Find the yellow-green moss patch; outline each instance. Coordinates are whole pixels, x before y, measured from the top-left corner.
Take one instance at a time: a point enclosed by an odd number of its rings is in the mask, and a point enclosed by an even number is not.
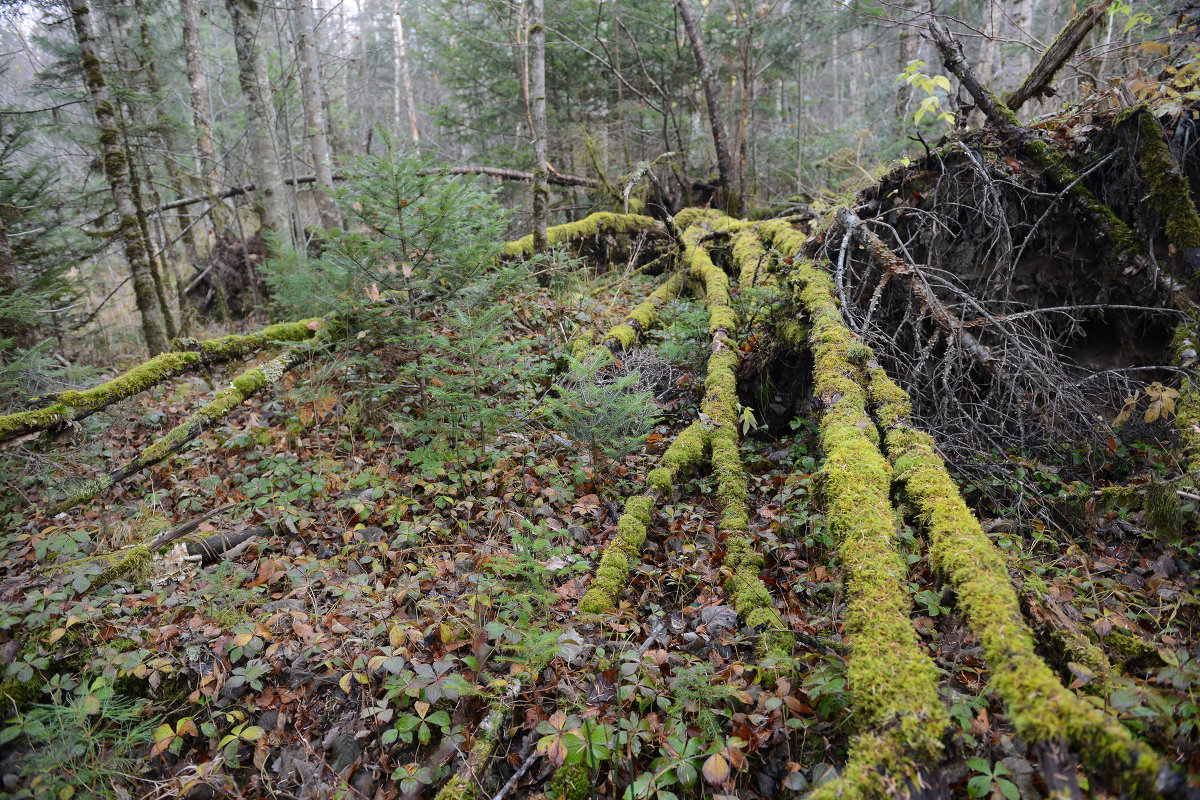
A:
[[[885,445],[894,470],[928,538],[932,563],[951,580],[972,630],[979,636],[991,674],[991,684],[1009,708],[1009,717],[1021,738],[1030,743],[1067,740],[1090,768],[1102,774],[1121,773],[1123,787],[1136,793],[1151,794],[1160,760],[1116,721],[1062,686],[1047,664],[1036,654],[1034,636],[1023,617],[1002,555],[986,536],[936,452],[932,437],[907,425],[910,409],[907,395],[876,365],[870,371],[871,394],[886,434]]]

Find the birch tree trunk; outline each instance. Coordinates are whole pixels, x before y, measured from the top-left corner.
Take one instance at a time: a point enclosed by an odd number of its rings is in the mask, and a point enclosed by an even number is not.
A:
[[[246,102],[248,132],[254,164],[257,199],[264,231],[274,235],[276,248],[294,247],[280,165],[275,150],[273,117],[262,82],[267,73],[265,59],[256,38],[261,9],[257,0],[225,0],[231,18],[238,64],[239,84]]]
[[[696,63],[704,94],[716,152],[720,185],[724,194],[724,204],[732,216],[740,216],[741,198],[721,111],[718,92],[700,32],[688,0],[674,0],[688,36]]]
[[[393,0],[394,25],[396,41],[394,66],[395,92],[395,129],[400,130],[400,87],[403,87],[411,138],[414,144],[419,143],[420,137],[417,122],[414,91],[411,76],[402,14],[399,0]]]
[[[129,181],[129,160],[120,143],[121,139],[115,108],[108,95],[107,87],[96,52],[86,0],[70,0],[70,7],[85,80],[92,102],[93,112],[100,130],[100,144],[104,170],[113,198],[126,259],[129,265],[137,304],[148,349],[153,356],[165,351],[168,346],[163,327],[163,319],[156,295],[154,281],[139,222],[139,211],[132,197]]]
[[[546,108],[544,0],[532,0],[528,36],[531,51],[530,88],[532,99],[532,115],[535,158],[532,205],[534,252],[543,252],[548,248],[547,225],[549,192],[548,185],[547,113]]]
[[[198,158],[199,171],[203,179],[205,190],[215,198],[221,190],[217,172],[217,163],[212,134],[212,110],[209,95],[209,86],[200,41],[198,0],[181,0],[182,11],[183,43],[193,122],[196,133],[195,145]],[[216,206],[211,216],[211,224],[215,233],[219,234],[223,229],[225,223],[223,203],[214,200]]]
[[[333,187],[332,162],[326,129],[323,100],[318,67],[318,55],[315,43],[315,30],[310,0],[296,0],[296,26],[298,30],[300,77],[307,133],[314,164],[314,171],[317,179],[316,202],[321,223],[324,228],[337,228],[341,226],[341,216],[332,195]]]

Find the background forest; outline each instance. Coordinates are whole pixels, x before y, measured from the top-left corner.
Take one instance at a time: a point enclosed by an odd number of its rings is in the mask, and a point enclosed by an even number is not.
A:
[[[1200,337],[1200,7],[1188,0],[786,1],[502,0],[82,0],[0,3],[0,796],[19,798],[621,798],[1198,798],[1200,790]]]

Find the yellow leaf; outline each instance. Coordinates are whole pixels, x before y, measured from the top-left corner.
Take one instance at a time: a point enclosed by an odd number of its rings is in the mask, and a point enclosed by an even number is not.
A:
[[[163,724],[156,729],[153,735],[156,742],[161,742],[165,740],[169,740],[175,738],[175,732],[170,724]]]
[[[347,695],[350,692],[351,686],[352,673],[345,673],[339,681],[339,686]]]
[[[96,695],[90,694],[83,698],[82,707],[86,715],[95,715],[100,713],[101,707],[100,699]]]
[[[1119,428],[1125,424],[1130,418],[1134,410],[1138,398],[1136,396],[1127,399],[1124,405],[1119,413],[1112,423],[1112,428]]]
[[[245,647],[254,637],[254,633],[242,633],[235,636],[232,642],[232,647]]]
[[[265,730],[259,726],[251,726],[244,729],[239,735],[242,740],[249,742],[257,741],[265,735]]]
[[[47,643],[52,644],[62,638],[66,633],[66,628],[60,627],[52,631],[47,638]]]
[[[393,624],[389,630],[388,635],[390,644],[395,648],[401,647],[406,642],[406,634],[403,628],[397,624]]]
[[[1161,399],[1156,399],[1151,402],[1144,415],[1144,419],[1146,423],[1151,423],[1157,420],[1161,414],[1162,404]]]
[[[190,735],[195,736],[199,735],[198,729],[191,717],[184,717],[176,725],[176,736]]]

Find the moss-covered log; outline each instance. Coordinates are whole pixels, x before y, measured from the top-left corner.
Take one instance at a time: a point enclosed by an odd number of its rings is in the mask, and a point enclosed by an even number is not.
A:
[[[856,716],[868,732],[855,743],[848,766],[839,779],[820,788],[815,795],[822,798],[884,796],[888,780],[920,781],[917,764],[938,763],[942,752],[941,737],[950,720],[937,692],[938,672],[911,623],[912,600],[906,590],[908,568],[893,544],[897,519],[889,498],[892,470],[878,447],[878,434],[867,413],[862,371],[871,353],[848,329],[835,302],[831,277],[810,261],[801,262],[792,274],[797,304],[812,317],[810,344],[814,359],[815,392],[822,406],[820,436],[825,455],[826,516],[846,578],[847,606],[844,627],[852,649],[847,668]]]
[[[1150,187],[1149,204],[1162,223],[1169,243],[1177,250],[1189,278],[1200,277],[1200,218],[1192,198],[1187,181],[1165,138],[1161,124],[1145,106],[1137,106],[1118,115],[1115,125],[1128,124],[1134,136],[1139,170]]]
[[[1035,651],[1034,636],[1023,617],[1003,556],[986,536],[938,454],[932,437],[908,424],[911,411],[909,397],[877,364],[870,364],[870,393],[893,469],[928,538],[932,564],[952,582],[973,631],[979,636],[991,674],[991,684],[1005,702],[1017,733],[1030,745],[1066,740],[1094,772],[1108,776],[1119,776],[1122,789],[1150,795],[1162,761],[1111,717],[1066,689]]]
[[[649,216],[606,212],[597,212],[581,220],[547,228],[548,245],[577,241],[604,234],[621,234],[644,231],[664,231],[661,223]],[[505,245],[503,252],[504,257],[514,259],[530,257],[534,252],[534,242],[532,234]]]
[[[258,367],[248,369],[234,378],[229,386],[217,392],[212,401],[203,406],[166,434],[141,451],[138,456],[122,467],[94,480],[86,482],[48,512],[48,516],[53,516],[86,501],[128,477],[163,461],[193,440],[205,429],[222,420],[249,397],[264,388],[277,382],[302,360],[298,350],[288,350]]]
[[[125,399],[135,396],[174,377],[199,369],[204,366],[247,356],[275,344],[292,343],[312,338],[325,326],[323,320],[312,319],[291,323],[272,325],[252,334],[233,335],[201,341],[186,339],[173,341],[171,350],[160,354],[109,381],[88,390],[72,390],[31,398],[30,403],[43,407],[0,417],[0,442],[42,430],[55,431]]]
[[[642,302],[632,310],[624,321],[607,332],[602,340],[602,344],[611,352],[631,349],[657,322],[660,309],[679,295],[684,285],[684,273],[675,271]]]

